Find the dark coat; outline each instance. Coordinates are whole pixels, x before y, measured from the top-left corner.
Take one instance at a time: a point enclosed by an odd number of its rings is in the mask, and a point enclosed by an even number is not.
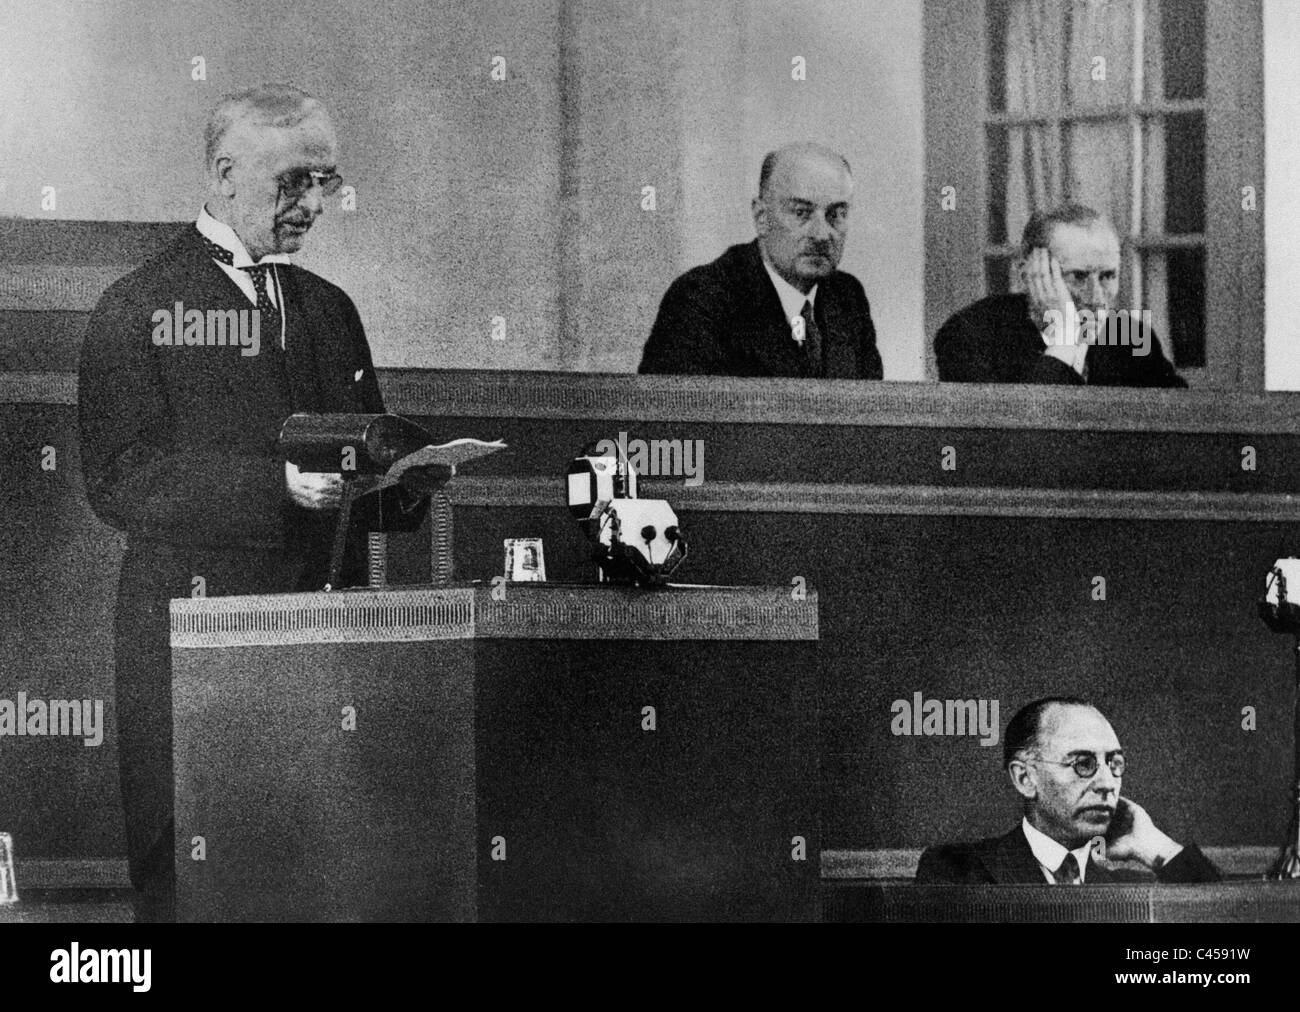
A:
[[[119,759],[131,874],[138,887],[171,863],[172,731],[169,600],[179,596],[271,593],[320,588],[325,579],[336,510],[304,510],[289,499],[277,439],[282,422],[294,411],[375,413],[385,411],[364,331],[353,303],[338,287],[296,266],[278,267],[286,307],[286,352],[280,349],[278,327],[263,330],[257,355],[244,356],[239,346],[156,346],[152,338],[157,310],[250,310],[253,305],[205,251],[198,230],[191,230],[157,257],[115,283],[103,294],[90,319],[79,365],[80,462],[89,504],[100,519],[128,534],[115,612],[115,688]],[[364,582],[362,524],[374,524],[376,507],[364,506],[350,542],[342,585]],[[383,510],[400,530],[418,526],[424,507],[403,494],[390,495]]]
[[[279,271],[288,311],[285,352],[269,326],[262,332],[260,353],[246,357],[238,347],[160,347],[153,344],[153,313],[183,304],[185,309],[218,310],[252,308],[244,294],[207,255],[197,230],[191,230],[155,259],[116,282],[103,294],[90,319],[79,368],[79,416],[82,471],[90,506],[103,521],[128,533],[177,544],[282,548],[308,528],[329,528],[333,513],[300,509],[286,495],[283,459],[275,448],[281,424],[294,411],[375,413],[385,410],[364,332],[354,304],[341,289],[297,266],[280,265]]]
[[[971,843],[952,843],[933,846],[923,852],[916,872],[915,883],[923,884],[1048,884],[1021,826],[1017,826],[1009,833]],[[1155,872],[1156,878],[1162,882],[1211,882],[1220,880],[1219,872],[1193,843],[1187,846],[1173,859]],[[1083,884],[1109,884],[1148,880],[1142,873],[1109,869],[1092,861],[1090,854]]]
[[[764,267],[757,240],[748,244],[733,246],[713,262],[691,269],[676,279],[665,293],[640,365],[640,373],[721,375],[751,377],[811,377],[804,350],[793,339],[776,290]],[[838,379],[882,379],[883,372],[867,298],[859,281],[850,274],[836,271],[818,283],[813,312],[823,339],[824,378]]]
[[[1052,384],[1082,385],[1085,381],[1070,365],[1045,353],[1044,339],[1030,319],[1028,297],[1022,294],[988,296],[955,313],[939,330],[934,343],[940,381],[964,382]],[[1187,385],[1166,358],[1155,332],[1145,336],[1144,328],[1130,335],[1130,346],[1096,344],[1087,351],[1088,386],[1183,387]],[[1134,355],[1132,344],[1149,348],[1147,355]]]

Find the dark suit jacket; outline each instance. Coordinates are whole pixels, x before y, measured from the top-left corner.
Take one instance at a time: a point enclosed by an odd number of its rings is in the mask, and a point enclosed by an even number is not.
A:
[[[105,291],[90,319],[79,368],[80,453],[86,493],[94,513],[128,535],[115,610],[115,689],[119,763],[132,879],[139,888],[165,873],[173,853],[168,825],[172,808],[172,712],[168,601],[192,594],[194,577],[203,577],[206,595],[280,593],[323,586],[336,512],[302,509],[289,498],[276,439],[283,421],[294,411],[376,413],[385,410],[357,309],[340,289],[303,269],[279,267],[286,307],[286,351],[280,350],[278,328],[262,330],[258,355],[243,356],[240,347],[154,346],[155,311],[252,309],[247,297],[207,255],[197,230],[189,230],[173,246]],[[401,530],[418,525],[426,505],[391,488],[382,520]],[[364,571],[360,530],[355,526],[341,583],[362,582]],[[361,508],[362,520],[379,521],[373,504]]]
[[[715,261],[689,270],[673,282],[664,296],[640,365],[640,373],[728,375],[751,377],[811,377],[804,350],[793,339],[776,290],[763,265],[757,240],[748,244],[733,246]],[[850,274],[837,271],[818,283],[813,312],[823,339],[824,378],[881,380],[883,373],[868,302],[860,282]]]
[[[1045,353],[1044,339],[1030,320],[1027,295],[1021,294],[989,296],[955,313],[940,329],[934,342],[940,381],[995,383],[1084,384],[1084,379],[1067,364]],[[1088,386],[1187,387],[1164,355],[1158,337],[1151,331],[1147,355],[1133,355],[1133,347],[1096,344],[1087,351]],[[1142,345],[1145,328],[1130,336],[1131,344]]]
[[[916,872],[915,883],[923,884],[1048,884],[1020,825],[1009,833],[971,843],[954,843],[932,846],[923,852]],[[1211,882],[1220,880],[1219,872],[1194,844],[1190,844],[1154,874],[1160,882]],[[1084,885],[1149,881],[1149,876],[1123,869],[1111,870],[1092,861],[1090,856]]]
[[[174,311],[178,302],[187,310],[252,309],[251,303],[208,255],[195,228],[157,257],[113,284],[102,296],[90,319],[79,367],[80,452],[87,497],[94,512],[107,523],[131,534],[187,545],[282,547],[307,529],[329,528],[335,512],[299,509],[286,494],[283,459],[275,449],[280,426],[293,411],[377,413],[384,407],[366,338],[355,307],[344,291],[304,269],[281,264],[279,272],[288,309],[286,353],[279,348],[279,334],[264,326],[259,354],[245,357],[238,347],[166,347],[152,344],[155,310]]]

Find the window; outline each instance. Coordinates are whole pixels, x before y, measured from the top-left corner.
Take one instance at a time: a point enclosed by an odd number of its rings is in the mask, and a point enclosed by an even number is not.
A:
[[[1262,213],[1242,206],[1262,195],[1262,14],[1253,0],[978,0],[959,4],[928,3],[926,16],[927,168],[932,194],[953,185],[957,209],[927,208],[927,331],[931,337],[949,313],[983,295],[1016,289],[1013,267],[1021,232],[1032,210],[1069,200],[1088,204],[1112,218],[1123,243],[1121,308],[1149,309],[1167,354],[1192,385],[1263,388]],[[964,273],[965,282],[935,291],[935,283]],[[960,266],[968,256],[979,272]]]

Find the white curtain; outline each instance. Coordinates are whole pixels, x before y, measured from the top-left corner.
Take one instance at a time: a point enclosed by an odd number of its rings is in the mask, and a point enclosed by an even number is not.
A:
[[[1013,0],[1008,15],[1005,47],[1007,112],[1014,114],[1055,114],[1061,105],[1061,68],[1062,5],[1060,0]],[[1007,140],[1006,220],[1008,240],[1015,243],[1033,209],[1058,202],[1062,196],[1060,137],[1054,124],[1010,128]]]
[[[1133,98],[1135,15],[1140,13],[1144,23],[1144,67],[1136,68],[1152,77],[1144,91],[1160,95],[1159,3],[1144,0],[1010,0],[1005,41],[1007,110],[1011,113],[1056,117],[1068,108],[1126,108]],[[1122,236],[1129,234],[1133,213],[1133,160],[1136,154],[1126,111],[1118,119],[1073,121],[1057,127],[1054,123],[1009,128],[1006,223],[1010,242],[1017,240],[1032,210],[1070,199],[1088,204],[1111,217]],[[1142,187],[1144,201],[1164,196],[1152,190],[1163,181],[1163,172],[1146,171]]]

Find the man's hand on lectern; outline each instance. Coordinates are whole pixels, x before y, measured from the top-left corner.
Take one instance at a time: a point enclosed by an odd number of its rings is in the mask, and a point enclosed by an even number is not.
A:
[[[302,507],[316,510],[338,508],[341,502],[343,483],[341,475],[333,473],[309,472],[302,472],[292,463],[286,460],[285,467],[286,486],[294,502]]]

